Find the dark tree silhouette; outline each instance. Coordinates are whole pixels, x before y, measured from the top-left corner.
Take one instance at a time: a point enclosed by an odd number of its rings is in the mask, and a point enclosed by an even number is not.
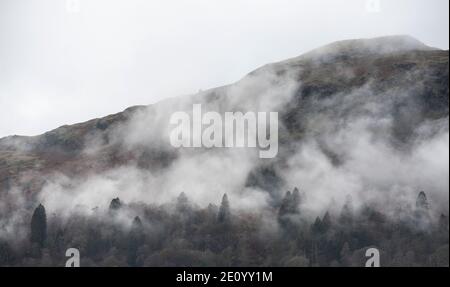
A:
[[[287,191],[281,203],[278,214],[279,218],[280,218],[290,213],[290,203],[292,200],[292,195],[290,191]]]
[[[138,256],[138,250],[140,246],[144,243],[145,239],[143,229],[143,225],[141,220],[139,216],[136,216],[133,220],[131,228],[129,235],[128,244],[127,257],[127,261],[130,266],[138,266],[137,258]]]
[[[30,239],[32,243],[36,243],[41,247],[43,247],[46,239],[47,233],[47,223],[46,212],[44,207],[41,203],[35,210],[32,216],[31,223],[31,235]]]
[[[428,212],[429,208],[429,206],[428,202],[427,197],[424,191],[421,191],[418,196],[416,202],[416,209],[419,210]]]
[[[290,206],[290,212],[295,214],[296,213],[300,213],[299,207],[302,199],[301,200],[301,195],[297,187],[295,187],[292,193],[292,200]]]
[[[292,193],[289,191],[287,191],[284,198],[283,199],[278,213],[279,219],[282,219],[285,215],[296,214],[300,214],[300,209],[299,207],[301,203],[302,199],[302,195],[299,191],[298,188],[295,187]]]
[[[177,199],[176,205],[176,209],[180,212],[185,212],[189,210],[189,201],[185,193],[183,192],[181,192]]]
[[[324,229],[323,228],[323,224],[320,218],[318,216],[315,221],[312,225],[311,227],[311,231],[314,236],[318,236],[322,233]]]
[[[418,196],[416,202],[416,208],[415,213],[416,225],[421,229],[427,228],[431,220],[429,210],[429,204],[427,198],[427,197],[424,191],[421,191]]]
[[[132,231],[135,230],[141,230],[142,228],[142,222],[139,216],[137,216],[133,219],[132,226]]]
[[[218,215],[218,221],[222,223],[227,222],[230,220],[231,213],[230,210],[229,200],[228,199],[227,194],[224,194],[222,200]]]
[[[111,202],[109,208],[109,210],[114,211],[115,211],[121,208],[122,204],[119,198],[117,197],[118,198],[114,198]]]
[[[351,224],[353,221],[354,208],[353,204],[353,200],[351,196],[352,195],[347,195],[346,200],[342,208],[341,213],[339,219],[340,223],[345,225],[346,224]]]
[[[322,220],[322,224],[324,232],[328,231],[331,227],[332,223],[331,221],[331,217],[329,213],[330,212],[326,212],[326,213],[323,218]]]

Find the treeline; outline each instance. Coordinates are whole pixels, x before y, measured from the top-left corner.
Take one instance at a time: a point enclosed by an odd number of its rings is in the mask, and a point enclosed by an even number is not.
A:
[[[349,266],[364,267],[366,259],[365,252],[370,246],[380,250],[382,266],[449,266],[449,230],[448,217],[442,214],[437,221],[430,216],[431,210],[425,192],[418,194],[415,208],[403,212],[401,217],[394,219],[368,206],[355,210],[350,196],[338,212],[328,212],[312,221],[303,211],[304,194],[296,188],[291,192],[287,192],[280,204],[272,210],[253,212],[234,212],[227,195],[223,196],[220,206],[211,204],[205,208],[196,208],[183,193],[170,205],[154,206],[140,203],[124,204],[118,198],[112,199],[107,211],[94,210],[92,215],[73,215],[68,218],[56,215],[47,216],[44,205],[38,205],[30,219],[28,239],[15,241],[0,239],[0,266],[64,266],[67,259],[64,254],[68,248],[78,248],[81,255],[81,266],[295,266],[304,267],[327,266]]]

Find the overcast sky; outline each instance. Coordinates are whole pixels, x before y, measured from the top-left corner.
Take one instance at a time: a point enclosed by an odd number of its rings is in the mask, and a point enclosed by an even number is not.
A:
[[[71,124],[118,112],[133,105],[154,103],[164,98],[194,93],[201,89],[206,89],[234,82],[261,65],[297,56],[311,49],[338,40],[398,34],[409,34],[429,45],[443,49],[449,49],[449,0],[380,0],[380,11],[373,5],[367,5],[367,0],[72,0],[0,0],[0,137],[13,134],[30,135],[39,134],[65,124]]]

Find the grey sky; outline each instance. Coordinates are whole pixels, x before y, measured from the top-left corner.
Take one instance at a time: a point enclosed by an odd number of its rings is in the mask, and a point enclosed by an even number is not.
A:
[[[377,12],[366,8],[366,0],[111,0],[67,0],[74,5],[67,5],[66,0],[0,0],[0,137],[13,134],[35,135],[65,124],[70,124],[118,112],[132,105],[153,103],[167,97],[183,95],[237,81],[247,73],[264,64],[297,56],[309,50],[334,41],[352,38],[364,38],[397,34],[409,34],[431,46],[449,49],[449,0],[379,0],[381,11]]]

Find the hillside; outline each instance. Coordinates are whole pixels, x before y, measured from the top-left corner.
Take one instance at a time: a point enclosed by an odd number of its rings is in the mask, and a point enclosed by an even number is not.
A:
[[[264,266],[315,267],[366,266],[368,249],[380,251],[381,266],[449,266],[449,52],[428,47],[407,35],[337,42],[285,61],[266,65],[248,74],[238,82],[189,96],[173,98],[151,105],[131,107],[120,113],[74,125],[64,126],[35,137],[13,136],[0,139],[0,266],[65,266],[67,248],[77,248],[82,255],[81,266]],[[279,148],[276,158],[261,159],[256,148],[174,148],[169,142],[169,119],[175,111],[192,112],[193,104],[201,104],[202,111],[279,112]]]
[[[280,154],[276,160],[264,164],[263,171],[272,170],[271,166],[283,164],[290,149],[305,140],[317,139],[326,155],[336,164],[343,160],[339,152],[321,138],[355,118],[363,115],[373,118],[389,118],[392,123],[387,130],[383,130],[391,143],[400,149],[405,148],[417,135],[417,129],[424,123],[448,119],[449,107],[449,52],[431,48],[408,36],[396,36],[371,39],[345,41],[334,43],[289,60],[264,66],[231,85],[206,91],[190,97],[172,99],[145,107],[132,107],[120,113],[78,124],[58,128],[37,137],[13,136],[0,139],[0,193],[4,193],[13,186],[21,186],[27,194],[37,194],[45,183],[46,176],[56,171],[70,175],[80,175],[103,171],[132,162],[145,169],[158,170],[166,168],[177,158],[179,151],[148,139],[153,136],[163,138],[156,129],[168,123],[158,115],[163,111],[165,116],[178,109],[189,109],[189,102],[202,103],[212,109],[233,110],[271,109],[279,111],[283,126],[280,132]],[[262,170],[258,167],[248,175],[250,183],[265,186],[254,176]],[[135,121],[140,121],[144,130],[136,131]],[[130,140],[136,133],[149,134],[138,139]],[[265,108],[261,103],[269,103]]]

